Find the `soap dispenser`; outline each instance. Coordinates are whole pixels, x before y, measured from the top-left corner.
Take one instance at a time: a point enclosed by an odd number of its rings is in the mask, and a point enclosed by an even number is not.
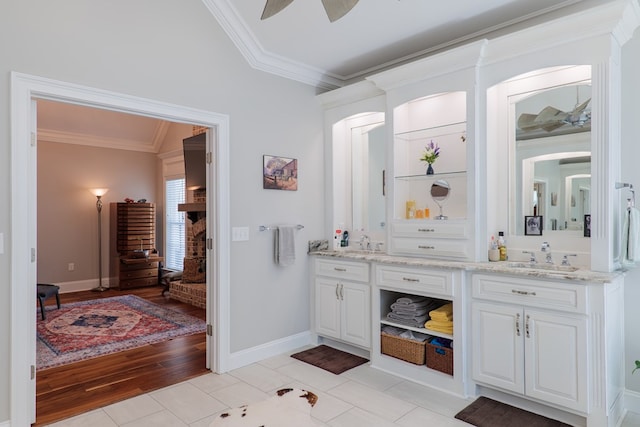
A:
[[[506,243],[504,237],[504,232],[501,231],[497,234],[499,234],[498,241],[498,247],[500,254],[500,261],[506,261],[507,259],[507,250]]]

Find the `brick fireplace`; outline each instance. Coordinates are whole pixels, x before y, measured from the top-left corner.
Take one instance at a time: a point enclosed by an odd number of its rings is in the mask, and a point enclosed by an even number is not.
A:
[[[182,276],[180,281],[171,282],[169,288],[170,298],[174,299],[202,308],[206,308],[206,188],[191,190],[191,202],[179,205],[179,210],[186,212],[187,218],[185,226],[186,245]],[[207,129],[199,127],[194,127],[193,132],[194,137],[203,133]]]

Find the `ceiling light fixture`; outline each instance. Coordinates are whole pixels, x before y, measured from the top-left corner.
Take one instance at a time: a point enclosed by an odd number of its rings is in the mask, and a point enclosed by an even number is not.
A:
[[[339,19],[345,15],[357,4],[359,0],[322,0],[323,5],[330,22],[333,22]],[[294,1],[292,0],[267,0],[260,20],[264,20],[276,14],[281,11]]]

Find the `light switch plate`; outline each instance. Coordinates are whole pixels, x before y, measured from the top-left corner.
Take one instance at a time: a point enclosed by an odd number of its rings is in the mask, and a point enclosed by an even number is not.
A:
[[[248,241],[249,239],[249,227],[233,227],[232,230],[232,241]]]

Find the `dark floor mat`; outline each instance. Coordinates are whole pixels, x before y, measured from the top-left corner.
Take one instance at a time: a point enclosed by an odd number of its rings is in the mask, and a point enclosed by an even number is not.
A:
[[[325,345],[321,345],[292,355],[290,356],[294,358],[331,372],[338,375],[339,374],[367,362],[367,359]]]
[[[456,418],[478,427],[510,427],[514,426],[539,427],[571,427],[570,425],[539,415],[484,397],[480,397],[456,415]]]

